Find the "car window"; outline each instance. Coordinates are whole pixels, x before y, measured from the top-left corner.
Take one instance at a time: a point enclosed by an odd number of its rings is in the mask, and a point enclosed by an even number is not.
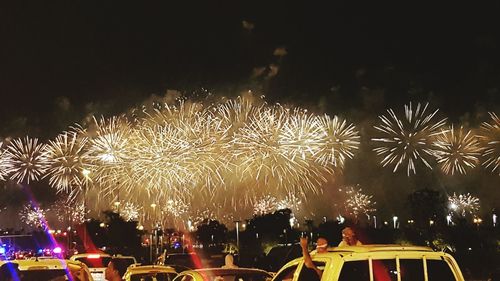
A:
[[[422,281],[424,280],[424,276],[423,261],[422,259],[400,259],[400,268],[401,280],[404,281]]]
[[[373,260],[372,262],[373,268],[373,272],[374,280],[377,281],[396,281],[398,280],[397,273],[396,260],[394,259],[386,259],[382,260]]]
[[[362,260],[364,261],[348,261],[344,262],[343,266],[342,266],[339,278],[339,281],[354,281],[352,280],[361,281],[368,281],[370,280],[369,269],[369,265],[367,260]]]
[[[285,269],[277,275],[274,279],[274,281],[288,281],[293,280],[293,277],[296,270],[298,266],[298,264],[295,264]]]
[[[165,264],[172,265],[178,265],[190,268],[200,268],[201,264],[197,255],[193,254],[183,254],[177,255],[173,254],[175,255],[168,255],[165,260]]]
[[[59,270],[31,270],[21,271],[20,274],[20,280],[25,281],[51,281],[68,280],[70,277],[67,276],[67,272],[66,271],[62,269],[57,269]]]
[[[135,259],[134,258],[122,257],[115,257],[115,259],[117,258],[123,260],[126,265],[129,266],[136,263]]]
[[[451,268],[445,260],[427,260],[427,264],[428,278],[429,281],[454,281],[456,280],[453,273]]]
[[[111,257],[91,257],[93,258],[85,257],[78,257],[80,258],[76,258],[76,260],[82,262],[88,266],[90,268],[100,268],[107,267],[107,266],[111,259]]]

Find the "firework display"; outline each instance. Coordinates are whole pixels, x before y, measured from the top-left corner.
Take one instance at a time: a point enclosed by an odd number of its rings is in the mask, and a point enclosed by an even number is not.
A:
[[[289,209],[293,212],[299,213],[301,209],[302,200],[294,194],[288,194],[286,197],[280,200],[273,196],[267,195],[262,197],[255,201],[253,205],[253,215],[263,215],[272,213],[276,211],[285,209]]]
[[[453,196],[448,197],[448,204],[450,211],[464,218],[467,214],[474,215],[478,212],[480,207],[480,203],[478,198],[470,195],[470,193],[456,195],[454,192]]]
[[[332,165],[335,167],[343,168],[346,160],[348,159],[352,159],[355,151],[359,148],[360,143],[359,141],[360,137],[357,130],[353,124],[348,124],[347,121],[336,116],[332,119],[327,114],[318,118],[319,120],[321,131],[321,137],[319,141],[320,149],[315,157],[317,162],[318,162],[322,165]]]
[[[5,154],[6,154],[4,149],[2,149],[3,142],[0,142],[0,181],[3,181],[7,179],[8,177],[7,170],[8,166],[6,160]]]
[[[53,205],[51,206],[51,210],[55,212],[59,222],[67,223],[69,226],[81,224],[86,221],[86,215],[90,212],[86,208],[84,202],[75,202],[69,198],[63,198],[55,201]]]
[[[36,181],[40,179],[46,171],[49,163],[45,151],[46,145],[38,142],[38,139],[26,137],[22,139],[20,138],[12,140],[6,148],[4,164],[5,168],[5,173],[8,174],[10,179],[19,183],[26,181],[28,183],[31,181]]]
[[[362,214],[367,215],[376,211],[374,206],[377,202],[372,202],[372,195],[367,195],[362,193],[362,189],[352,186],[345,186],[344,190],[346,198],[345,201],[345,208],[348,214],[353,215],[355,218]]]
[[[500,118],[494,113],[490,112],[491,119],[492,119],[490,123],[486,122],[482,124],[483,131],[480,137],[483,140],[485,148],[482,155],[485,159],[483,163],[482,163],[485,168],[489,169],[493,172],[495,172],[500,176]]]
[[[393,172],[396,172],[401,166],[406,166],[408,177],[411,173],[416,174],[416,165],[419,161],[431,170],[430,158],[435,155],[435,149],[433,140],[436,135],[442,133],[441,128],[445,125],[446,119],[435,121],[435,116],[438,110],[428,113],[428,103],[424,105],[419,104],[414,108],[411,103],[405,106],[404,117],[400,118],[391,108],[387,110],[388,115],[383,115],[379,116],[381,123],[374,128],[382,134],[380,138],[371,138],[378,146],[373,150],[379,155],[383,157],[381,163],[384,167],[394,165]]]
[[[76,132],[65,132],[57,137],[46,146],[46,156],[48,160],[48,168],[45,177],[49,177],[49,184],[61,191],[70,192],[73,188],[82,186],[82,185],[85,180],[83,173],[83,168],[85,164],[88,164],[88,158],[85,153],[84,149],[87,139],[78,137]]]
[[[278,202],[276,198],[268,195],[256,201],[254,205],[254,212],[253,210],[254,215],[262,215],[272,213],[277,210],[276,209]]]
[[[479,163],[479,156],[481,155],[482,149],[480,145],[479,140],[469,129],[466,133],[462,127],[457,131],[453,126],[449,130],[445,130],[436,136],[435,144],[438,148],[435,153],[437,161],[441,169],[444,173],[453,175],[454,173],[466,174],[468,168],[475,168]]]
[[[19,183],[28,183],[46,178],[51,187],[74,198],[89,190],[101,205],[113,202],[117,195],[129,205],[121,206],[119,213],[128,220],[138,220],[140,216],[150,219],[157,213],[171,220],[185,221],[190,219],[194,226],[196,221],[213,218],[233,220],[231,212],[247,211],[254,214],[263,214],[286,208],[291,209],[296,215],[306,205],[302,201],[306,194],[321,194],[324,187],[340,175],[348,160],[353,158],[360,148],[361,137],[357,127],[345,119],[335,116],[313,114],[304,109],[275,104],[269,105],[260,98],[247,95],[212,103],[197,102],[182,98],[170,103],[156,103],[152,106],[133,110],[131,114],[104,118],[93,117],[88,124],[77,126],[44,144],[33,138],[5,139],[0,148],[0,180],[8,180]],[[490,112],[491,122],[484,122],[478,136],[475,131],[462,128],[446,127],[446,119],[437,118],[438,110],[429,110],[429,104],[405,104],[403,115],[389,108],[386,114],[379,116],[379,124],[374,126],[378,135],[371,138],[375,154],[381,157],[380,163],[394,172],[404,169],[407,175],[416,174],[420,164],[430,169],[436,164],[446,175],[464,174],[480,165],[500,175],[500,117]],[[346,190],[346,208],[349,214],[356,216],[374,211],[372,197],[361,193],[361,189],[351,187]],[[151,202],[158,202],[158,209],[138,206],[150,206]]]
[[[46,217],[46,212],[48,211],[36,206],[34,206],[30,203],[26,205],[25,205],[21,211],[20,212],[20,217],[21,221],[30,226],[36,227],[40,227],[45,229],[48,228],[45,217]]]
[[[138,221],[140,217],[141,212],[144,211],[142,207],[130,202],[126,202],[122,207],[121,204],[113,205],[114,207],[114,211],[118,213],[125,221]]]

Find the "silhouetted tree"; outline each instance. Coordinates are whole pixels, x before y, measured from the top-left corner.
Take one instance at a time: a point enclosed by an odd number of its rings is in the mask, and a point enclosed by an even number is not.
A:
[[[430,220],[434,221],[435,224],[441,224],[444,222],[445,218],[446,203],[447,199],[443,194],[438,191],[426,188],[419,190],[414,192],[408,196],[408,202],[410,210],[410,214],[415,222],[415,225],[419,228],[427,229],[430,225]]]
[[[201,242],[205,247],[218,245],[222,243],[226,242],[226,238],[227,228],[225,225],[220,223],[219,221],[215,220],[206,219],[199,225],[196,232],[196,236],[199,242]]]

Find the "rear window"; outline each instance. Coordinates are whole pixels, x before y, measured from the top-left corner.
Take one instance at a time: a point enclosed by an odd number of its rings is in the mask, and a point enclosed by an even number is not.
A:
[[[455,281],[455,278],[451,268],[445,260],[427,260],[428,280],[431,281]]]
[[[85,264],[90,268],[102,268],[107,267],[108,263],[111,261],[111,257],[97,257],[93,258],[83,257],[78,257],[80,258],[76,258],[76,260],[81,262]]]
[[[168,265],[178,265],[186,267],[192,269],[197,269],[201,267],[201,263],[198,257],[194,254],[187,254],[185,255],[170,255],[166,257],[165,264]]]
[[[61,270],[33,270],[21,271],[20,275],[20,280],[25,281],[50,281],[67,280],[71,280],[72,278],[73,277],[68,277],[67,273],[65,270],[59,269]]]
[[[359,281],[369,281],[370,279],[369,270],[369,266],[368,261],[364,260],[366,261],[349,261],[344,263],[342,267],[339,279],[339,281],[350,281],[354,280]]]
[[[126,258],[118,257],[113,258],[115,259],[119,259],[123,260],[126,265],[129,266],[136,263],[135,259],[131,258]]]

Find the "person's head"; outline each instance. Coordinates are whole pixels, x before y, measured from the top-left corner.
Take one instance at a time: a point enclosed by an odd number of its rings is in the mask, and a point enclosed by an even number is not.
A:
[[[108,265],[105,271],[105,279],[111,281],[118,280],[122,280],[122,277],[125,273],[127,269],[128,265],[127,261],[124,259],[117,258],[113,258],[108,264]]]
[[[233,255],[229,254],[228,253],[225,257],[225,265],[233,265],[234,263],[234,259]]]
[[[0,267],[0,280],[2,281],[19,280],[20,278],[20,273],[18,268],[18,264],[9,262],[4,264]]]
[[[342,231],[342,239],[349,245],[356,245],[357,239],[355,233],[353,229],[349,227],[345,227]]]
[[[319,253],[323,253],[327,252],[328,244],[327,238],[319,237],[316,242],[316,252]]]

